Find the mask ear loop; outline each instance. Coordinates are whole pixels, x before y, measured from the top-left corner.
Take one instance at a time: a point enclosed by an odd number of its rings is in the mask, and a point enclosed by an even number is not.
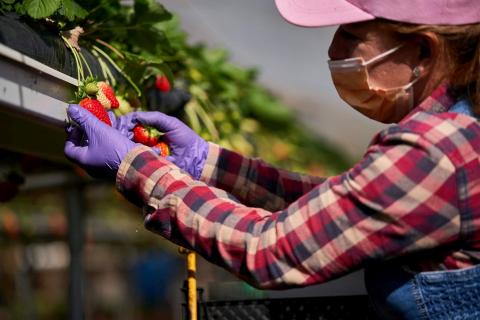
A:
[[[409,106],[409,113],[415,107],[414,104],[414,94],[413,85],[420,79],[421,73],[421,69],[423,69],[419,66],[416,66],[412,71],[414,78],[405,88],[404,86],[404,90],[408,90],[410,91],[409,96],[409,102],[408,100]]]
[[[414,78],[411,82],[404,87],[405,90],[410,88],[420,79],[421,73],[421,69],[423,69],[419,66],[416,66],[412,71]]]
[[[366,61],[361,57],[355,57],[339,60],[328,60],[328,64],[331,71],[336,70],[341,70],[353,68],[357,68],[360,66],[366,66],[382,59],[400,49],[404,44],[402,44],[378,55],[374,57],[367,61]]]
[[[409,91],[408,94],[408,112],[412,111],[414,108],[414,94],[413,85],[419,80],[421,76],[421,72],[422,68],[420,66],[416,66],[412,71],[414,78],[411,82],[404,86],[402,88],[404,92]],[[404,113],[396,105],[396,116],[398,116]],[[392,90],[396,88],[391,89]]]
[[[363,63],[365,66],[369,64],[371,64],[378,61],[391,54],[395,52],[401,48],[404,44],[401,44],[397,46],[382,53],[378,55]]]

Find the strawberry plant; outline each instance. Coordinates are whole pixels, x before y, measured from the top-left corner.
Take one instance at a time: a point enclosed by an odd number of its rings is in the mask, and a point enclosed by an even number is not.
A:
[[[147,103],[158,100],[147,99],[146,94],[152,92],[161,96],[160,101],[176,101],[167,97],[177,95],[179,90],[188,93],[189,100],[183,112],[177,114],[203,137],[249,156],[260,156],[268,161],[291,169],[325,174],[337,172],[347,167],[347,163],[335,148],[314,137],[300,125],[291,111],[256,81],[257,70],[238,67],[229,62],[229,55],[223,49],[210,49],[200,44],[192,45],[188,43],[188,36],[182,32],[178,18],[155,0],[135,0],[131,6],[121,5],[119,0],[84,1],[64,0],[2,0],[0,4],[1,11],[14,11],[28,19],[54,26],[75,58],[79,80],[85,83],[91,72],[81,51],[88,50],[95,56],[103,73],[98,76],[97,93],[93,85],[84,88],[85,96],[97,101],[107,109],[112,108],[117,116],[136,110],[159,109]],[[99,83],[105,83],[113,89],[99,89]],[[112,100],[110,96],[115,96],[117,101]]]

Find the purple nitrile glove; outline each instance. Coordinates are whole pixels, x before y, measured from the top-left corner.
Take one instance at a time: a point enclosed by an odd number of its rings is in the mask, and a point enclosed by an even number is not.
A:
[[[111,179],[115,177],[121,162],[129,151],[137,145],[119,132],[98,119],[90,112],[77,105],[70,105],[67,110],[69,116],[78,126],[70,126],[67,130],[67,138],[64,149],[64,152],[67,158],[82,167],[91,175],[98,178],[102,177]]]
[[[134,119],[139,123],[152,126],[160,131],[165,133],[164,137],[166,142],[169,146],[171,154],[167,159],[191,175],[194,179],[198,180],[202,172],[208,153],[208,143],[204,140],[191,129],[181,121],[174,117],[169,116],[160,112],[135,112]]]
[[[106,112],[108,113],[110,120],[112,124],[112,127],[119,131],[123,135],[127,137],[131,140],[133,137],[133,129],[137,123],[133,120],[134,115],[133,113],[129,113],[118,117],[111,111]]]

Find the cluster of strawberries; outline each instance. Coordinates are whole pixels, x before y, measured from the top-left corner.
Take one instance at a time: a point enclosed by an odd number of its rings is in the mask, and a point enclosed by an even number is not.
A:
[[[88,78],[81,87],[80,92],[80,98],[79,105],[90,112],[103,122],[110,126],[112,126],[107,110],[117,109],[120,107],[120,103],[116,96],[113,88],[107,83],[103,81],[97,81],[92,78]],[[161,156],[168,156],[170,153],[169,147],[161,138],[163,134],[156,129],[149,126],[138,124],[133,130],[133,139],[135,142],[159,149]],[[170,85],[168,79],[164,76],[157,77],[156,86],[159,91],[166,91],[170,90]]]
[[[106,110],[117,109],[119,106],[119,102],[116,97],[113,88],[105,82],[101,81],[96,81],[92,78],[88,78],[83,85],[83,90],[81,96],[85,96],[81,101],[80,99],[79,105],[94,114],[98,119],[111,126],[112,124]]]

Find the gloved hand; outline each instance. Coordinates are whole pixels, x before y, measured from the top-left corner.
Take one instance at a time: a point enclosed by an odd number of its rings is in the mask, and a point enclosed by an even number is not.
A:
[[[91,176],[99,178],[103,177],[111,179],[115,177],[121,162],[129,151],[137,145],[119,132],[101,121],[88,111],[77,105],[70,105],[67,110],[69,116],[78,126],[71,126],[67,128],[67,138],[64,149],[64,152],[67,158],[85,169]]]
[[[133,120],[134,115],[133,113],[129,113],[125,115],[118,117],[116,117],[114,113],[111,111],[106,112],[108,113],[110,120],[112,124],[112,127],[119,131],[123,135],[127,137],[131,140],[133,137],[133,129],[137,123]]]
[[[199,179],[208,154],[208,143],[199,136],[185,124],[176,118],[164,114],[160,112],[135,112],[133,119],[139,123],[152,126],[164,133],[165,140],[170,147],[171,155],[166,158],[168,160],[187,172],[195,179]]]

